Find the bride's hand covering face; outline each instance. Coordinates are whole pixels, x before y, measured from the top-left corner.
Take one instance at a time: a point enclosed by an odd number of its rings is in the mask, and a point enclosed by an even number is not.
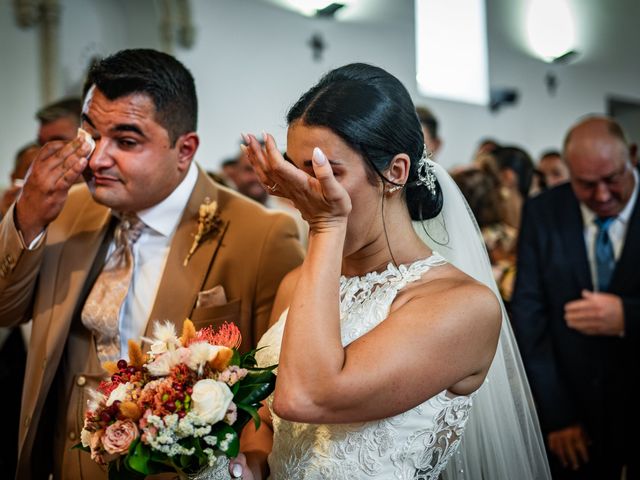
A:
[[[310,157],[303,162],[304,167],[300,168],[296,165],[285,160],[276,145],[275,141],[271,135],[265,134],[265,144],[263,148],[253,135],[244,135],[248,156],[260,180],[272,194],[289,198],[309,224],[310,231],[322,231],[345,224],[352,209],[351,200],[347,191],[337,180],[332,167],[336,162],[328,159],[325,153],[318,147],[313,148]]]

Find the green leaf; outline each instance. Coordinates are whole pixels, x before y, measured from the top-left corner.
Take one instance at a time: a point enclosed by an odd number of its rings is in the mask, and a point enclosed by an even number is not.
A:
[[[271,373],[274,381],[270,382],[242,385],[234,397],[234,403],[243,403],[256,406],[260,402],[269,396],[275,387],[275,376]]]
[[[84,447],[82,444],[82,442],[80,442],[72,446],[70,450],[77,449],[90,453],[90,451],[91,451],[89,447]]]
[[[242,358],[237,350],[236,351],[234,348],[232,357],[229,363],[231,365],[241,365]]]
[[[119,457],[118,459],[109,463],[108,468],[108,480],[144,480],[145,476],[140,474],[136,472],[128,471],[125,466],[126,460],[122,461]]]
[[[154,462],[163,463],[167,463],[169,459],[169,458],[165,453],[154,450],[151,450],[151,456],[150,460]]]
[[[255,358],[255,354],[259,351],[267,347],[260,347],[262,348],[252,350],[244,354],[240,358],[239,365],[243,368],[252,368],[257,366],[257,362]],[[273,366],[274,369],[277,366]]]
[[[239,452],[239,448],[240,444],[238,435],[233,428],[227,425],[223,425],[218,428],[216,433],[217,441],[217,446],[226,456],[231,457],[236,457]],[[226,441],[227,435],[231,435],[232,437],[230,441]],[[225,446],[226,444],[226,448],[222,448]]]
[[[257,409],[250,405],[247,405],[242,403],[238,403],[237,405],[236,403],[237,408],[245,411],[250,414],[254,422],[254,423],[256,430],[259,428],[261,421],[259,414]]]
[[[128,454],[133,454],[135,451],[138,445],[141,441],[141,437],[139,437],[135,439],[131,444],[128,451]]]
[[[135,446],[131,448],[126,458],[126,466],[133,471],[145,475],[149,475],[152,471],[149,467],[149,461],[151,458],[151,449],[139,441]]]
[[[275,377],[275,373],[274,375],[273,370],[270,366],[269,368],[257,368],[249,369],[247,374],[241,381],[242,384],[255,383],[264,383],[272,381]]]

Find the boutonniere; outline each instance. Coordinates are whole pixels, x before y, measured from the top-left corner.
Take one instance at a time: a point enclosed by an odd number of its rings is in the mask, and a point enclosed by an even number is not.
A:
[[[199,208],[198,228],[190,249],[182,265],[187,266],[189,260],[200,244],[207,236],[213,235],[218,233],[223,222],[217,212],[217,202],[211,202],[208,196]]]

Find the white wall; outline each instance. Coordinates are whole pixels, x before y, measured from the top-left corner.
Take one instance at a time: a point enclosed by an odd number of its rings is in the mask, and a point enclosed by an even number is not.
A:
[[[360,61],[374,63],[395,72],[404,72],[406,63],[412,58],[413,30],[399,30],[388,27],[375,27],[359,25],[347,25],[319,19],[307,19],[266,4],[232,0],[195,0],[194,7],[198,36],[196,48],[178,54],[195,75],[200,102],[200,132],[202,139],[201,152],[198,157],[201,163],[213,165],[224,157],[237,154],[241,131],[259,134],[264,130],[272,132],[282,147],[286,136],[285,115],[288,109],[304,91],[313,85],[323,73],[332,68],[349,62]],[[327,45],[322,62],[314,62],[308,40],[316,31],[325,37]]]
[[[32,32],[20,30],[15,26],[12,3],[8,0],[0,0],[0,113],[0,182],[0,189],[9,182],[8,177],[13,165],[15,152],[22,146],[34,138],[37,123],[33,117],[39,103],[39,86],[38,39]]]
[[[284,117],[288,107],[328,69],[354,61],[371,62],[389,70],[405,83],[416,103],[429,106],[439,116],[444,146],[439,159],[446,166],[467,163],[481,137],[491,136],[502,142],[521,145],[535,156],[548,147],[559,147],[566,129],[581,115],[592,112],[605,112],[607,95],[640,100],[640,82],[636,74],[580,63],[555,68],[559,83],[555,97],[547,94],[544,79],[549,67],[525,54],[507,38],[499,11],[501,0],[488,0],[490,64],[491,85],[518,88],[520,95],[519,103],[492,114],[486,108],[419,97],[415,86],[414,46],[414,28],[411,23],[351,24],[304,18],[255,0],[192,0],[196,37],[195,47],[190,50],[176,48],[174,52],[191,70],[195,77],[200,100],[199,130],[203,143],[197,157],[205,167],[215,168],[221,160],[237,152],[240,132],[271,131],[283,147],[286,133]],[[61,35],[63,94],[78,90],[87,61],[95,54],[104,55],[126,47],[159,47],[157,4],[151,0],[60,0],[63,6]],[[20,31],[14,24],[10,0],[0,0],[0,107],[4,113],[0,121],[0,186],[6,183],[14,151],[36,133],[33,115],[39,104],[37,31]],[[322,62],[313,62],[307,43],[312,34],[317,32],[323,35],[328,45]]]

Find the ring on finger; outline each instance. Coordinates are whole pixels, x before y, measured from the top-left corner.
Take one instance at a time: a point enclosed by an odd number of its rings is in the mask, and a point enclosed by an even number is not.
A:
[[[276,191],[278,187],[278,185],[279,184],[275,183],[274,184],[270,186],[266,186],[267,189],[272,193]]]

